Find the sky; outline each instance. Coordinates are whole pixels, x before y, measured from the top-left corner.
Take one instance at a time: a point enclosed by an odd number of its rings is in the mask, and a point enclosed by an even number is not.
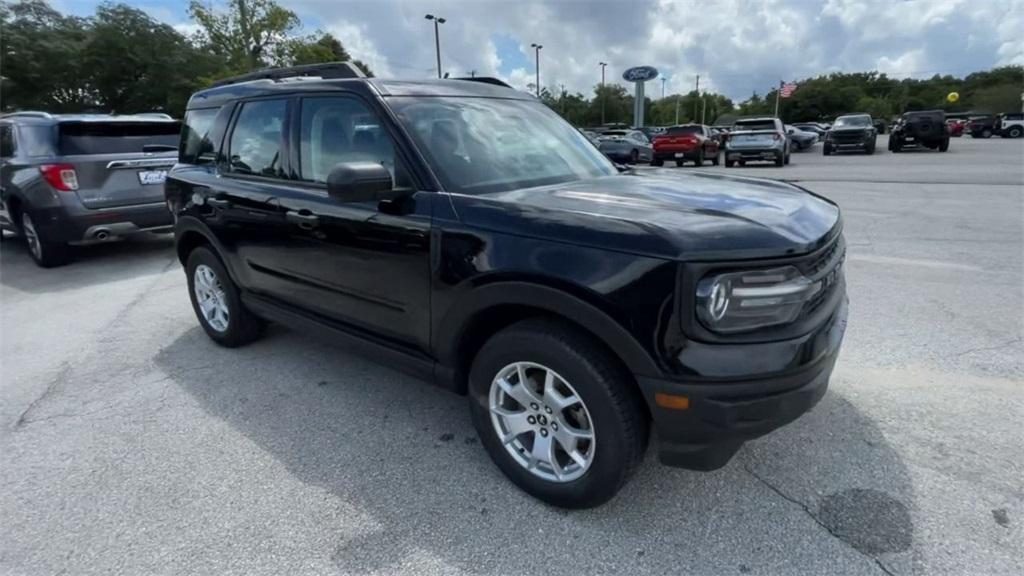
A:
[[[300,16],[305,32],[326,31],[333,33],[353,56],[369,64],[379,77],[422,78],[436,76],[433,24],[423,17],[429,12],[447,19],[440,27],[442,70],[454,76],[496,76],[523,90],[535,77],[533,42],[540,45],[541,84],[556,93],[561,89],[590,95],[601,77],[600,61],[607,62],[606,81],[624,84],[621,73],[630,66],[649,65],[658,69],[661,77],[646,84],[648,97],[691,91],[699,74],[701,89],[714,90],[740,102],[756,91],[762,95],[783,80],[792,81],[832,72],[881,71],[898,78],[952,74],[958,76],[1003,65],[1024,64],[1024,0],[378,0],[277,0]],[[187,33],[197,29],[188,16],[185,1],[122,0]],[[50,0],[55,9],[80,15],[91,14],[100,0]],[[203,0],[221,6],[225,0]]]

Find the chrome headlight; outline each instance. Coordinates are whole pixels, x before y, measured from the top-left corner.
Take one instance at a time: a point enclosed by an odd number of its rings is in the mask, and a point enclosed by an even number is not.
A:
[[[792,322],[800,315],[805,303],[824,288],[823,280],[812,281],[792,265],[770,269],[709,275],[698,283],[696,295],[697,315],[702,324],[710,330],[721,333],[731,333],[747,331]]]

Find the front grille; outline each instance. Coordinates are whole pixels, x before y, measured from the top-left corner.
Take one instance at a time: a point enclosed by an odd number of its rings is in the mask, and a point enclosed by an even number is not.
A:
[[[828,301],[835,292],[843,283],[843,265],[845,258],[845,241],[840,234],[830,246],[823,251],[811,256],[810,260],[797,264],[803,274],[813,281],[825,281],[825,287],[816,294],[805,304],[801,316],[805,317],[814,313],[823,303]]]
[[[854,143],[858,143],[862,141],[864,137],[864,133],[862,132],[842,133],[838,132],[833,132],[832,139],[836,144]]]

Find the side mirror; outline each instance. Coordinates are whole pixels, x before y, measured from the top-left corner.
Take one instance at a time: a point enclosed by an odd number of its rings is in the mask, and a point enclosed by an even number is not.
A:
[[[383,165],[373,162],[352,162],[336,164],[327,177],[327,189],[329,196],[340,202],[356,202],[390,200],[400,195],[394,191],[391,175]]]

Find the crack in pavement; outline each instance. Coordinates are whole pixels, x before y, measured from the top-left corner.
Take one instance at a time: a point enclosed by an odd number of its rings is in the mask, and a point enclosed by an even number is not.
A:
[[[42,393],[33,400],[20,415],[14,424],[14,428],[18,429],[31,422],[29,418],[30,413],[37,408],[40,403],[50,395],[51,395],[57,386],[62,383],[71,369],[70,363],[65,361],[55,377],[51,379],[44,389]]]
[[[752,470],[748,464],[742,463],[743,469],[750,475],[780,497],[785,500],[800,507],[808,517],[812,519],[816,524],[830,534],[831,536],[859,554],[871,560],[882,571],[889,576],[896,576],[896,574],[883,564],[880,559],[872,555],[859,550],[844,539],[823,522],[813,513],[809,507],[802,502],[786,494]]]

